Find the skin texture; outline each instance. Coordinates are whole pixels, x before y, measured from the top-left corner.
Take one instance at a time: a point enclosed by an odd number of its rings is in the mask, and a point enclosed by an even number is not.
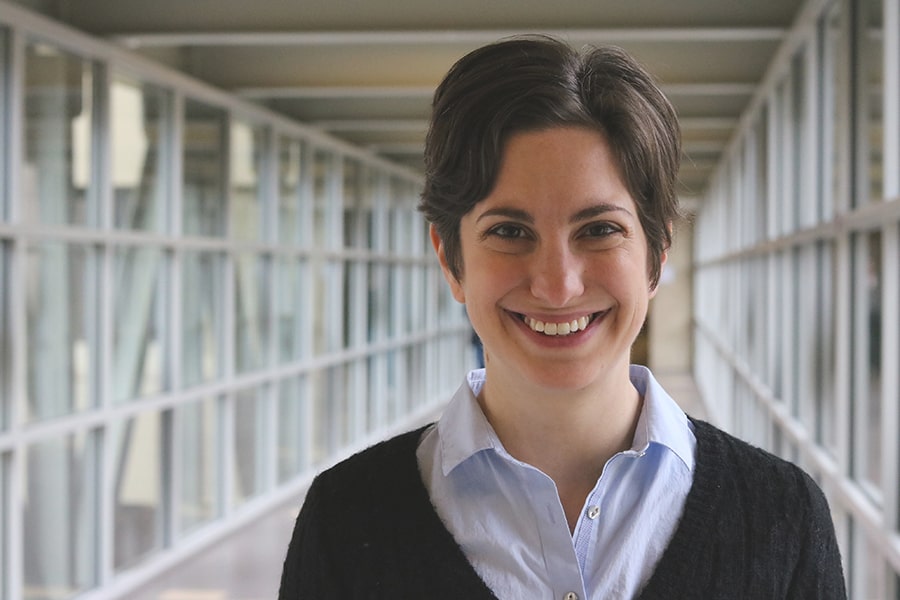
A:
[[[460,226],[463,269],[458,279],[449,271],[439,237],[432,227],[432,240],[455,299],[465,304],[471,321],[485,347],[487,379],[478,400],[505,447],[514,456],[541,469],[556,482],[571,528],[609,457],[630,446],[642,401],[630,382],[628,369],[631,346],[645,320],[649,300],[654,294],[648,272],[647,241],[639,221],[635,202],[627,191],[605,138],[598,131],[572,127],[560,127],[516,134],[506,144],[498,178],[492,192],[463,217]],[[562,337],[534,331],[525,318],[558,325],[583,317],[592,319],[587,327]]]

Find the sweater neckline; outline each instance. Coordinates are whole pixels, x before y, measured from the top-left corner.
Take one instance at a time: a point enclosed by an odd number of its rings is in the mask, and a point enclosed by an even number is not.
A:
[[[688,580],[695,568],[694,559],[698,532],[708,528],[709,516],[719,502],[721,490],[716,482],[714,465],[720,464],[724,454],[723,445],[717,441],[714,428],[710,424],[689,418],[694,428],[697,444],[693,481],[685,502],[681,518],[650,579],[639,594],[638,599],[668,598],[671,587],[670,580]],[[410,519],[427,529],[446,554],[448,559],[459,564],[458,575],[465,577],[474,585],[479,584],[492,598],[496,598],[468,561],[464,553],[443,523],[432,505],[418,469],[416,450],[421,436],[432,424],[409,433],[403,443],[402,454],[405,458],[407,475],[414,474],[414,482],[407,497]]]

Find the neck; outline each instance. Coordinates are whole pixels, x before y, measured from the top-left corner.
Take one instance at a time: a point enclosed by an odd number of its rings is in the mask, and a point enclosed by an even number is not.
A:
[[[478,399],[485,414],[507,451],[514,457],[539,469],[553,479],[557,486],[571,529],[574,524],[587,496],[595,486],[605,464],[614,454],[630,448],[643,401],[631,383],[626,365],[613,375],[585,389],[564,391],[529,388],[520,381],[512,381],[501,373],[488,372],[485,384]]]

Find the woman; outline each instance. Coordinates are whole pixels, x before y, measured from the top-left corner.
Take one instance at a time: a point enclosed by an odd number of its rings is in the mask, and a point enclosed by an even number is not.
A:
[[[612,47],[579,52],[553,39],[531,37],[503,41],[472,52],[455,64],[436,92],[426,148],[426,181],[421,208],[431,224],[432,242],[453,296],[464,305],[484,348],[485,368],[470,373],[436,424],[382,443],[321,474],[312,485],[297,523],[284,568],[280,598],[539,598],[577,600],[587,598],[845,598],[841,564],[826,500],[811,479],[797,468],[685,415],[645,368],[629,365],[630,349],[643,323],[663,266],[678,212],[675,185],[680,156],[680,138],[674,110],[649,77],[628,55]]]

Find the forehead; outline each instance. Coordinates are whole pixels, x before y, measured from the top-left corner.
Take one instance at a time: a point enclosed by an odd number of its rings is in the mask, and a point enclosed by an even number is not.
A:
[[[510,137],[504,147],[494,186],[483,202],[493,205],[499,202],[532,202],[570,205],[587,202],[620,202],[633,205],[611,148],[603,134],[593,129],[578,127],[556,127],[542,130],[521,132]]]

